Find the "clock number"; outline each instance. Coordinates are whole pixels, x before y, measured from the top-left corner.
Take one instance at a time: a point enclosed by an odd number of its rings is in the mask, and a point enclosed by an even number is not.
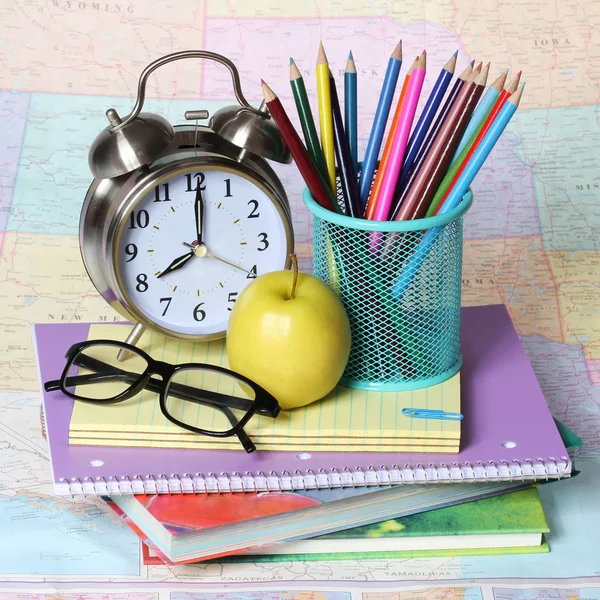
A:
[[[142,209],[137,212],[133,211],[130,215],[129,229],[142,228],[146,228],[149,223],[149,215],[146,210]]]
[[[201,309],[204,303],[200,303],[194,308],[193,315],[194,320],[198,321],[199,322],[204,320],[206,316],[206,315],[205,311]]]
[[[172,300],[172,297],[167,297],[163,298],[160,298],[160,303],[166,302],[166,306],[162,314],[163,318],[165,316],[169,308],[170,304]]]
[[[259,218],[260,214],[257,212],[259,204],[257,200],[251,200],[246,204],[253,207],[250,213],[247,218]]]
[[[225,182],[226,190],[225,197],[232,197],[231,190],[231,180],[228,178],[224,180]]]
[[[250,270],[247,276],[245,277],[248,279],[255,279],[257,276],[257,265],[254,265]]]
[[[138,250],[136,245],[132,243],[130,243],[125,246],[125,254],[131,258],[127,259],[126,258],[126,262],[130,262],[134,260],[138,254]]]
[[[262,247],[258,247],[257,250],[260,251],[264,251],[269,247],[269,243],[267,238],[267,234],[263,232],[264,233],[259,233],[258,236],[260,240],[260,244],[262,244]]]
[[[159,185],[155,187],[155,198],[154,202],[160,202],[171,201],[171,198],[169,196],[169,187],[168,183],[161,184],[164,189],[165,195],[164,193],[164,198],[160,198],[160,188],[161,186]]]
[[[228,303],[235,303],[236,300],[238,295],[238,292],[230,292],[228,295]],[[227,308],[228,311],[232,311],[232,308],[230,307]]]
[[[191,173],[186,174],[187,186],[186,192],[190,192],[195,191],[199,188],[201,192],[206,189],[206,185],[203,185],[205,180],[205,173],[200,172],[193,174],[193,177]],[[195,186],[192,186],[192,178],[195,178]]]
[[[147,291],[149,286],[147,282],[147,275],[143,273],[137,275],[136,280],[137,281],[136,290],[141,293],[142,293]]]

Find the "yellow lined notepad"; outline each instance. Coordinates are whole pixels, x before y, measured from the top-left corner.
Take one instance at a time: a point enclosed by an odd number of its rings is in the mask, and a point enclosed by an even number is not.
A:
[[[401,413],[403,408],[437,409],[455,413],[460,413],[460,379],[458,374],[442,384],[410,392],[367,392],[339,386],[322,401],[290,411],[282,411],[276,419],[254,416],[244,428],[259,449],[301,451],[441,452],[458,453],[460,440],[460,421],[409,418]],[[212,449],[240,449],[237,437],[215,438],[186,431],[166,419],[161,412],[158,395],[146,390],[134,397],[116,404],[98,404],[75,401],[70,426],[70,444],[92,445]],[[224,340],[193,344],[167,338],[147,330],[138,345],[155,359],[174,364],[190,362],[206,363],[228,367]],[[129,329],[120,325],[101,324],[91,326],[88,339],[108,339],[124,341]],[[197,410],[198,427],[203,422],[202,407]]]

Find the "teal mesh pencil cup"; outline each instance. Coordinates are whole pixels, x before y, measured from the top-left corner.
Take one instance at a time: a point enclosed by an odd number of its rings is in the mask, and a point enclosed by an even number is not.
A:
[[[463,217],[472,204],[472,194],[469,189],[458,206],[445,214],[419,220],[392,222],[355,219],[324,209],[314,201],[306,188],[303,194],[305,204],[313,216],[313,246],[314,274],[328,284],[341,298],[349,317],[352,334],[352,346],[349,360],[341,384],[354,388],[382,391],[398,391],[416,389],[441,383],[458,372],[462,363],[459,345],[462,267]]]

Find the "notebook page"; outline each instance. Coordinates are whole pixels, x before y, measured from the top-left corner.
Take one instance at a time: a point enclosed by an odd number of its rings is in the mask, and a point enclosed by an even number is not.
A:
[[[368,392],[339,386],[323,400],[291,411],[283,411],[276,419],[254,416],[245,428],[259,448],[273,450],[366,450],[374,452],[407,451],[457,453],[460,436],[460,421],[409,418],[401,413],[403,408],[439,409],[450,412],[460,412],[460,375],[443,383],[426,389],[406,392]],[[116,404],[99,404],[75,402],[70,425],[70,443],[78,445],[100,445],[219,449],[239,449],[239,441],[235,437],[217,439],[188,432],[167,420],[161,412],[158,395],[145,389],[135,397]],[[168,338],[147,330],[138,345],[155,359],[174,364],[189,362],[206,363],[228,367],[224,340],[194,344]],[[88,339],[105,339],[124,340],[128,331],[120,325],[98,324],[91,326]],[[202,407],[194,405],[198,427],[206,420]],[[232,391],[217,388],[225,394]]]

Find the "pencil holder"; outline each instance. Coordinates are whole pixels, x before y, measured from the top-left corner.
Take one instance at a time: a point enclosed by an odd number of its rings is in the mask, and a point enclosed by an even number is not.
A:
[[[463,363],[459,348],[462,266],[462,238],[463,216],[472,204],[472,194],[469,190],[458,206],[445,214],[424,219],[394,222],[357,219],[338,214],[323,208],[314,201],[306,188],[302,197],[313,218],[313,239],[314,273],[338,293],[348,313],[352,334],[351,354],[341,384],[355,388],[384,391],[395,391],[415,389],[440,383],[457,373]]]

